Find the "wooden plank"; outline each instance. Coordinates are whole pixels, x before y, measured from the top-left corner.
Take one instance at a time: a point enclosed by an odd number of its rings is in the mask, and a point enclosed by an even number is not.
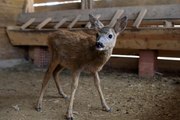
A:
[[[34,8],[33,3],[34,5],[34,0],[26,0],[25,13],[30,13],[34,12]]]
[[[32,24],[35,20],[35,18],[32,18],[29,20],[21,26],[21,29],[24,30],[25,29]]]
[[[59,11],[49,12],[31,13],[21,13],[18,19],[18,24],[22,24],[29,20],[31,18],[36,18],[35,22],[40,22],[47,18],[47,16],[52,18],[52,22],[56,22],[55,23],[59,22],[60,19],[67,18],[69,22],[74,20],[74,17],[80,14],[81,14],[81,19],[78,21],[86,21],[86,23],[89,19],[89,14],[95,14],[93,15],[100,14],[101,14],[101,16],[100,20],[103,21],[108,21],[112,18],[114,13],[119,9],[123,9],[125,11],[124,13],[129,19],[130,20],[134,20],[141,9],[147,9],[148,13],[146,15],[143,20],[167,20],[180,19],[180,4],[175,4],[177,5],[167,5],[149,6],[139,6],[127,7],[109,8],[94,9],[78,10],[69,10]]]
[[[39,30],[43,28],[41,27],[43,27],[53,19],[49,17],[50,18],[47,18],[39,24],[39,25],[35,28]]]
[[[122,49],[134,49],[138,50],[140,49],[159,50],[180,50],[180,30],[179,28],[169,29],[171,28],[167,29],[151,29],[147,30],[145,29],[141,29],[137,31],[127,30],[119,36],[117,40],[115,48]],[[42,46],[46,46],[48,33],[49,34],[53,32],[51,31],[37,32],[31,31],[33,32],[25,32],[19,31],[7,30],[8,35],[12,44],[15,45],[19,45]]]
[[[68,19],[64,18],[63,19],[58,22],[60,23],[57,23],[54,27],[54,29],[57,29],[64,24],[67,20]]]
[[[127,30],[118,37],[119,39],[118,41],[117,39],[116,46],[117,48],[126,49],[143,49],[160,50],[180,50],[180,28],[174,28],[169,29],[147,29],[135,31],[133,30]]]
[[[92,23],[88,22],[85,27],[85,28],[89,28],[90,29],[91,28],[91,24]],[[95,14],[95,18],[99,19],[101,16],[100,14],[96,15]]]
[[[147,12],[147,9],[142,9],[139,14],[134,23],[133,22],[133,27],[138,28],[139,28],[139,26],[141,23],[143,19]]]
[[[68,27],[70,29],[74,26],[79,19],[80,19],[81,15],[80,15],[76,16],[76,17]]]
[[[111,20],[111,21],[108,26],[113,27],[114,27],[115,23],[116,23],[118,18],[121,17],[124,12],[124,10],[119,10],[121,9],[117,10],[112,19]]]
[[[94,3],[94,8],[101,8],[110,7],[114,7],[129,6],[137,6],[152,5],[164,5],[168,4],[166,5],[171,4],[180,4],[180,1],[178,0],[142,0],[144,1],[140,0],[95,0]]]
[[[14,45],[23,46],[23,45],[38,46],[47,46],[47,37],[50,32],[27,32],[23,31],[25,32],[21,31],[22,32],[16,31],[11,31],[7,30],[8,36],[10,40],[10,42]]]

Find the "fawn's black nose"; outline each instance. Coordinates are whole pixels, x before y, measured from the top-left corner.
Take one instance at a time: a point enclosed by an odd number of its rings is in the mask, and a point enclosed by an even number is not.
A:
[[[99,42],[96,42],[96,47],[99,48],[104,48],[104,47],[103,43]]]

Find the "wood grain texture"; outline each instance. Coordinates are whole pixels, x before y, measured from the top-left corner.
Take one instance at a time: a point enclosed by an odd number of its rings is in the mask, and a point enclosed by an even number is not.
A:
[[[143,19],[147,12],[147,9],[142,9],[138,15],[138,16],[133,24],[133,27],[138,28],[139,28],[140,25]]]
[[[138,31],[127,30],[119,36],[117,40],[116,47],[114,48],[125,49],[138,49],[136,50],[142,49],[161,50],[180,50],[180,29],[154,29],[150,30],[142,29]],[[41,46],[46,46],[47,40],[47,36],[53,31],[35,32],[26,32],[14,31],[11,30],[7,31],[8,34],[12,44],[14,45],[18,45]]]
[[[94,1],[94,8],[98,8],[113,7],[117,7],[132,6],[137,6],[152,5],[160,5],[165,4],[163,5],[174,4],[180,4],[180,1],[178,0],[102,0],[98,1]]]
[[[0,9],[1,7],[0,14],[0,27],[6,27],[7,25],[11,25],[16,24],[16,21],[19,14],[22,13],[25,1],[26,0],[0,0]]]
[[[122,9],[126,12],[123,13],[130,19],[128,20],[134,20],[138,14],[138,12],[142,9],[146,8],[148,11],[148,12],[144,18],[143,20],[163,20],[180,19],[180,4],[176,4],[178,5],[170,5],[152,6],[143,6],[129,7],[111,8],[92,9],[90,10],[66,10],[62,11],[46,12],[34,13],[22,14],[19,16],[18,23],[21,24],[28,21],[31,18],[36,18],[36,21],[34,22],[41,22],[48,17],[50,17],[52,18],[52,22],[59,22],[60,19],[67,18],[69,22],[73,21],[74,17],[75,17],[80,14],[81,14],[82,17],[81,17],[80,21],[86,21],[86,23],[89,19],[89,16],[88,16],[90,13],[95,15],[100,14],[101,14],[101,16],[100,20],[106,21],[110,21],[114,14],[118,9]]]

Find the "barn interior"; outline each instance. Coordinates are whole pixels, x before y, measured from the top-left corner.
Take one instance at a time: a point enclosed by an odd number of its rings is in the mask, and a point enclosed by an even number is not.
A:
[[[50,81],[43,102],[43,112],[38,112],[34,109],[37,101],[41,86],[42,81],[50,60],[51,56],[48,51],[47,42],[48,35],[61,29],[66,29],[75,32],[83,31],[93,36],[96,35],[89,22],[89,14],[92,14],[104,24],[113,27],[117,20],[125,15],[128,17],[128,24],[124,32],[119,35],[114,49],[110,59],[106,64],[100,73],[100,77],[102,81],[102,87],[106,100],[112,109],[112,113],[108,113],[101,110],[100,101],[93,82],[93,77],[87,73],[83,73],[80,78],[80,82],[74,104],[75,108],[75,119],[80,120],[172,120],[180,120],[180,26],[180,0],[127,0],[34,0],[1,0],[0,4],[1,8],[0,13],[0,101],[0,120],[64,120],[69,101],[59,97],[53,80]],[[71,91],[71,73],[68,69],[61,73],[63,90],[69,95]]]

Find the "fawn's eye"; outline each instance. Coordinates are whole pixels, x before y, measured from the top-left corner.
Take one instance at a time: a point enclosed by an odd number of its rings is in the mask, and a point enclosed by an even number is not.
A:
[[[112,38],[112,34],[110,34],[107,36],[111,39]]]

